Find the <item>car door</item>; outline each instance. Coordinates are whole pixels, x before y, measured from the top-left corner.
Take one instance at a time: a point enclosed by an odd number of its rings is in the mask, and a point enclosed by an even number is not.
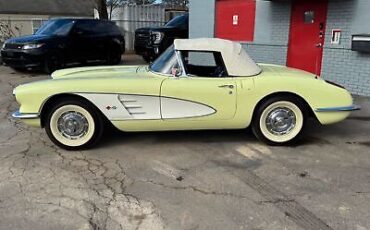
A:
[[[163,120],[172,119],[182,119],[213,120],[228,120],[233,118],[236,112],[237,94],[237,85],[235,79],[228,76],[227,71],[222,58],[221,53],[215,52],[182,51],[180,57],[185,66],[183,66],[186,76],[176,77],[169,77],[162,83],[161,92],[161,112]]]
[[[94,42],[94,33],[93,28],[88,20],[77,20],[75,25],[70,35],[71,42],[70,43],[69,52],[68,52],[71,60],[79,62],[85,62],[89,60],[93,60],[94,58],[95,49],[96,49]]]
[[[106,60],[108,56],[110,47],[110,41],[112,40],[111,31],[111,26],[109,21],[103,21],[95,20],[93,24],[93,30],[92,43],[94,47],[94,49],[92,49],[92,59],[95,60]]]

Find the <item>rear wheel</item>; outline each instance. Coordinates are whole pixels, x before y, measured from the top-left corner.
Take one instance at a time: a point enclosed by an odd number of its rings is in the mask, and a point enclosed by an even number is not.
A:
[[[75,99],[70,99],[63,101],[61,101],[52,108],[46,118],[45,128],[48,136],[55,144],[64,149],[71,150],[85,149],[91,147],[97,143],[102,136],[104,127],[104,123],[99,113],[90,105]]]
[[[288,145],[294,143],[301,138],[306,122],[308,115],[307,109],[300,99],[293,97],[275,97],[267,100],[260,105],[255,114],[252,125],[252,129],[257,138],[270,145]]]

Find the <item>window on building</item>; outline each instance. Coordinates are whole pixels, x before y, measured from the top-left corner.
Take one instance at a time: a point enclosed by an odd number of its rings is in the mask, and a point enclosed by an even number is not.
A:
[[[34,35],[43,24],[45,22],[41,19],[36,19],[32,20],[32,32]]]
[[[222,56],[220,52],[214,52],[192,51],[182,51],[181,54],[183,60],[184,66],[186,72],[189,76],[206,77],[226,77],[228,76],[225,65],[223,61]]]
[[[304,22],[307,24],[313,24],[315,21],[315,12],[313,11],[308,11],[304,12]]]

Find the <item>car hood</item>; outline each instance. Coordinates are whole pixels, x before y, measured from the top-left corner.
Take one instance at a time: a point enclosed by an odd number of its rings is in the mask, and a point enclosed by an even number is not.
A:
[[[13,43],[20,44],[26,43],[41,42],[47,40],[51,38],[51,36],[45,35],[26,35],[28,36],[23,36],[9,39],[5,42],[9,43]]]
[[[54,79],[61,79],[82,78],[96,78],[119,77],[134,77],[139,75],[139,73],[148,72],[148,68],[144,65],[145,66],[110,66],[90,67],[86,67],[72,68],[55,71],[51,76]]]

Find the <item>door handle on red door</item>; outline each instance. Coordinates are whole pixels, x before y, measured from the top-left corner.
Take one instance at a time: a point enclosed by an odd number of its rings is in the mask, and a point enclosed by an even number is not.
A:
[[[317,48],[321,48],[323,46],[322,43],[317,43],[316,46]]]
[[[227,84],[225,85],[220,85],[219,88],[226,88],[233,89],[234,87],[234,85],[230,84],[231,85]]]

